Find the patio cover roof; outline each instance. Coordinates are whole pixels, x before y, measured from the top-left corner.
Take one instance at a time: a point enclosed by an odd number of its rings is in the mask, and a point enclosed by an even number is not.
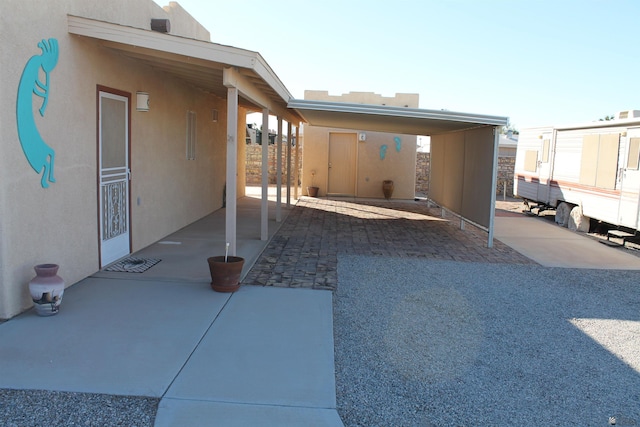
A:
[[[391,106],[294,99],[288,102],[288,107],[297,111],[309,125],[338,128],[364,130],[415,135],[435,135],[450,132],[461,131],[486,126],[508,126],[508,117],[503,117],[464,113],[441,110],[433,110]]]
[[[292,96],[262,56],[256,52],[220,44],[110,23],[87,18],[68,15],[68,33],[95,39],[103,46],[127,57],[135,59],[182,80],[223,99],[227,99],[228,75],[232,76],[232,86],[239,88],[239,105],[251,111],[262,111],[264,108],[290,122],[298,124],[303,119],[293,110],[287,109],[287,104]]]

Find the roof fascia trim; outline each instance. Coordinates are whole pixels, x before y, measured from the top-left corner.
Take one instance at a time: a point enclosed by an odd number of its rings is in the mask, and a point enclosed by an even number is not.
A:
[[[229,46],[167,34],[90,19],[72,15],[68,15],[68,33],[136,47],[143,48],[225,64],[231,67],[251,69],[271,87],[282,99],[286,103],[293,97],[261,55],[257,52]]]
[[[68,32],[74,34],[112,42],[171,53],[183,56],[187,56],[205,60],[218,62],[245,68],[253,68],[256,61],[257,53],[250,51],[203,41],[131,27],[76,16],[68,15]]]
[[[403,117],[422,119],[441,120],[499,126],[504,126],[508,125],[508,117],[484,115],[440,110],[431,110],[402,107],[347,103],[307,100],[292,99],[288,104],[288,108],[297,109],[304,117],[304,110],[308,110],[362,114]]]

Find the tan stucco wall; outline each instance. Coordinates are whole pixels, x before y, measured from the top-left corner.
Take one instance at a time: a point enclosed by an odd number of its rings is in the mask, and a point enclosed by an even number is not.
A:
[[[165,11],[150,0],[59,0],[52,2],[29,0],[10,0],[4,10],[11,10],[10,20],[5,13],[0,23],[3,43],[0,48],[3,67],[3,83],[0,87],[0,179],[0,318],[8,318],[31,306],[26,284],[34,276],[33,265],[46,262],[60,263],[59,273],[69,286],[99,269],[98,240],[96,86],[100,85],[131,93],[131,213],[132,251],[137,250],[221,207],[225,175],[226,135],[226,101],[204,93],[181,81],[103,48],[93,40],[69,35],[67,31],[67,14],[80,16],[148,29],[151,18],[170,17]],[[17,87],[25,64],[32,56],[41,54],[36,44],[43,38],[56,38],[59,43],[59,60],[51,75],[51,88],[45,117],[35,116],[39,132],[55,152],[55,181],[46,190],[40,186],[40,176],[29,165],[22,151],[16,130],[15,115]],[[187,109],[197,113],[197,137],[196,160],[186,160],[185,132]],[[150,112],[135,112],[135,91],[144,91],[150,93]],[[200,25],[187,30],[172,20],[172,33],[203,37]],[[218,109],[219,118],[217,124],[210,119],[212,109]]]
[[[498,131],[490,126],[486,126],[475,129],[431,136],[431,164],[429,188],[429,198],[441,205],[482,226],[489,228],[492,196],[496,190],[493,185],[494,157],[494,131]]]
[[[329,176],[329,139],[332,132],[341,133],[366,134],[366,140],[357,142],[356,179],[356,197],[383,198],[382,181],[387,180],[394,180],[394,190],[392,198],[399,199],[412,199],[415,195],[415,177],[417,136],[368,131],[364,129],[357,130],[321,127],[305,125],[303,129],[304,134],[302,186],[302,194],[307,195],[307,187],[312,185],[319,186],[319,196],[326,196]],[[352,92],[338,96],[331,95],[326,91],[305,91],[305,99],[313,100],[395,106],[418,108],[418,94],[397,94],[393,97],[385,97],[371,92]],[[380,153],[382,145],[388,146],[383,160]],[[397,152],[395,138],[400,138],[400,150]],[[315,170],[315,178],[311,175]]]
[[[383,105],[400,107],[419,108],[419,94],[397,93],[392,97],[387,97],[371,92],[351,92],[339,95],[331,95],[328,91],[310,90],[305,90],[305,99],[310,100],[337,102],[356,103],[374,105]]]
[[[177,2],[171,1],[165,6],[163,8],[171,22],[171,29],[170,34],[180,36],[202,40],[210,41],[210,32],[198,22]]]

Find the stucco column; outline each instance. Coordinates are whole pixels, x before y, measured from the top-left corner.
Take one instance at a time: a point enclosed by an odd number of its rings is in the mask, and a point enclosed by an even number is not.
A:
[[[261,210],[261,240],[268,240],[268,155],[269,133],[269,110],[265,108],[263,111],[262,134],[261,140],[262,148],[262,187]]]
[[[488,232],[488,240],[487,247],[492,249],[493,244],[495,217],[496,189],[497,183],[498,160],[499,154],[499,133],[500,129],[497,125],[493,130],[494,137],[493,158],[493,168],[491,190],[490,198],[491,196],[490,211],[489,223]]]
[[[281,209],[282,178],[282,130],[283,126],[281,117],[277,117],[277,147],[276,162],[277,180],[276,185],[277,185],[276,208],[276,222],[281,222],[282,218]]]
[[[290,208],[291,202],[291,157],[292,147],[291,145],[293,140],[292,131],[292,126],[290,122],[287,122],[287,181],[287,185],[286,187],[287,191],[286,200],[286,204],[287,208]]]
[[[226,242],[229,243],[229,255],[236,256],[237,207],[237,149],[238,103],[238,89],[234,87],[228,87],[227,94],[227,125],[226,168],[226,201],[225,224],[225,234]]]
[[[300,134],[299,130],[300,126],[300,123],[297,124],[295,133],[296,135],[295,139],[296,143],[295,151],[294,174],[294,196],[296,200],[299,198],[298,181],[299,183],[299,160]]]

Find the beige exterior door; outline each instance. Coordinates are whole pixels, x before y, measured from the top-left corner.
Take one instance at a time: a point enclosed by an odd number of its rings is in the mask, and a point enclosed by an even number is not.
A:
[[[111,93],[99,91],[99,133],[98,137],[99,153],[99,209],[100,265],[104,266],[120,258],[130,254],[130,217],[129,184],[130,171],[129,166],[129,98]]]
[[[356,177],[357,137],[355,133],[329,133],[329,154],[328,177],[328,194],[356,196]]]

